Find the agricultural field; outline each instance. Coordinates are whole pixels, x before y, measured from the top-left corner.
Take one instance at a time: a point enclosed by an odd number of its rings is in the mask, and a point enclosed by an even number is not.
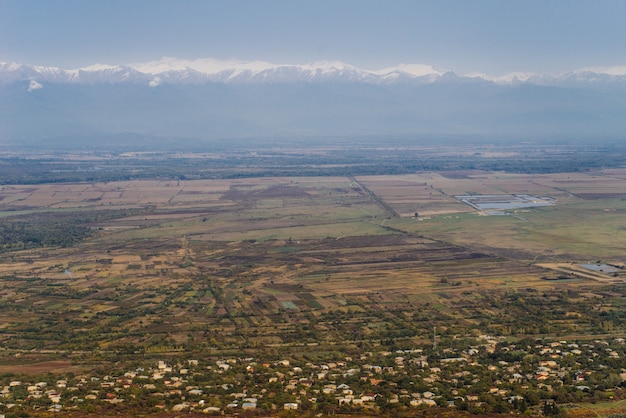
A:
[[[624,221],[626,182],[626,170],[615,169],[586,173],[567,173],[532,175],[476,172],[469,171],[449,173],[425,173],[401,177],[399,188],[404,190],[399,192],[392,187],[384,187],[387,177],[362,179],[370,190],[375,190],[382,199],[402,213],[405,217],[393,220],[389,225],[414,233],[437,237],[449,242],[487,252],[534,262],[538,260],[571,262],[605,260],[620,264],[626,247],[626,240],[620,232],[626,227]],[[461,195],[504,195],[517,194],[549,197],[554,205],[505,211],[507,216],[489,216],[459,201],[455,197]],[[426,196],[419,190],[435,190],[439,201],[446,200],[446,205],[440,205],[438,210],[432,211],[429,203],[422,204]],[[419,218],[407,221],[416,212]],[[403,196],[402,201],[397,200],[396,196]]]
[[[380,313],[394,311],[403,317],[421,304],[434,304],[442,311],[471,327],[474,322],[451,306],[480,298],[480,292],[509,292],[524,289],[575,289],[623,283],[625,239],[615,232],[625,229],[624,171],[613,170],[591,174],[515,175],[482,172],[422,173],[409,176],[264,178],[228,180],[164,181],[138,181],[80,184],[50,184],[2,187],[0,201],[3,219],[45,215],[51,219],[76,212],[96,214],[112,210],[117,216],[92,216],[86,224],[93,233],[81,243],[65,248],[36,248],[3,252],[0,269],[3,279],[2,345],[14,349],[91,350],[127,346],[142,350],[157,346],[176,346],[198,341],[217,347],[287,343],[294,340],[299,324],[335,311],[354,311],[368,319],[352,324],[353,340],[376,336]],[[508,216],[487,216],[453,197],[459,193],[519,193],[549,196],[556,202],[555,206],[509,210]],[[343,339],[347,337],[325,325],[308,337],[310,341]],[[587,270],[578,265],[599,260],[619,268],[610,272]],[[428,332],[428,324],[412,337]]]
[[[428,172],[405,175],[342,177],[284,177],[205,180],[136,180],[111,182],[8,185],[0,187],[0,218],[14,242],[5,241],[0,257],[0,372],[14,373],[26,370],[56,373],[64,367],[77,372],[103,367],[114,359],[122,365],[163,355],[203,358],[242,351],[252,355],[325,357],[326,353],[431,344],[434,327],[448,342],[487,334],[501,337],[548,339],[615,337],[623,335],[626,319],[622,317],[625,272],[626,228],[626,169],[594,172],[527,175],[482,171]],[[503,216],[490,216],[458,200],[455,195],[542,195],[555,201],[551,206],[503,210]],[[28,240],[28,219],[59,226],[45,233],[61,235],[77,222],[84,233],[66,245],[48,245]],[[529,308],[538,304],[547,307],[541,312]]]

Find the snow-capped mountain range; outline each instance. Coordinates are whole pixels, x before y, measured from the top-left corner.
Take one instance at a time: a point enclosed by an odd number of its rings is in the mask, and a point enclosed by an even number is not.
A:
[[[224,61],[212,59],[186,60],[164,58],[157,61],[120,66],[96,65],[71,70],[14,63],[0,63],[0,145],[3,140],[25,143],[38,138],[65,138],[69,135],[87,138],[94,134],[103,135],[126,133],[174,137],[220,138],[239,136],[305,135],[408,135],[428,133],[562,137],[581,136],[592,138],[597,135],[621,137],[626,130],[626,67],[587,68],[560,74],[513,73],[495,77],[482,74],[460,74],[426,65],[408,64],[376,70],[366,70],[339,62],[320,62],[303,65],[279,65],[261,61]]]
[[[377,83],[385,83],[403,79],[420,79],[424,81],[433,81],[449,72],[438,70],[428,65],[402,65],[375,71],[365,70],[340,62],[318,62],[302,65],[281,65],[260,61],[228,61],[211,59],[181,60],[170,58],[164,58],[158,61],[125,65],[104,65],[98,64],[82,68],[65,70],[60,68],[11,63],[0,63],[0,82],[5,83],[27,80],[33,80],[40,82],[90,84],[95,83],[120,83],[124,82],[145,83],[153,87],[166,83],[202,84],[207,82],[230,83],[262,83],[331,81]]]
[[[101,83],[136,83],[156,87],[163,84],[200,84],[208,82],[225,83],[278,83],[301,82],[344,82],[378,84],[386,84],[398,82],[410,82],[429,83],[446,80],[482,81],[499,84],[512,84],[527,83],[539,85],[568,85],[584,83],[626,82],[626,66],[616,67],[591,67],[558,74],[545,74],[516,72],[498,76],[491,76],[483,73],[459,74],[452,71],[439,69],[423,64],[402,64],[377,70],[367,70],[337,61],[324,61],[301,65],[275,64],[263,61],[250,61],[206,59],[186,60],[166,57],[156,61],[123,65],[108,65],[98,64],[76,69],[63,69],[55,67],[0,62],[0,83],[5,84],[21,81],[35,81],[39,89],[46,83],[92,84]]]

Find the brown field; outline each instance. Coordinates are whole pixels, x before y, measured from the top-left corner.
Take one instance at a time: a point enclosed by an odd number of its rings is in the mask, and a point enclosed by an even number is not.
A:
[[[49,361],[34,363],[26,363],[18,357],[12,364],[0,364],[0,373],[21,373],[34,375],[48,373],[64,373],[73,372],[78,373],[83,371],[85,367],[73,365],[70,361]]]
[[[550,196],[560,201],[567,201],[571,199],[572,191],[558,183],[572,176],[581,176],[582,180],[572,184],[578,188],[583,180],[587,181],[591,186],[607,181],[606,188],[611,189],[619,183],[614,174],[610,177],[602,177],[580,174],[528,175],[501,173],[494,173],[468,170],[463,172],[419,173],[415,175],[359,177],[360,181],[404,216],[411,216],[416,212],[425,216],[452,213],[470,212],[474,210],[459,202],[453,197],[460,195],[483,194],[529,194],[539,196]],[[620,190],[625,187],[621,183],[616,190]]]
[[[455,326],[463,325],[469,332],[481,323],[474,317],[493,314],[483,308],[483,299],[489,292],[560,291],[583,289],[593,296],[595,287],[624,282],[624,274],[610,275],[568,267],[573,263],[601,260],[624,264],[626,237],[615,232],[626,230],[626,203],[621,197],[626,191],[626,169],[586,174],[518,175],[472,171],[350,178],[335,177],[178,181],[137,181],[104,183],[7,186],[0,188],[0,216],[45,212],[60,213],[135,208],[146,211],[91,223],[97,234],[76,247],[26,250],[0,253],[0,302],[0,345],[15,350],[82,350],[87,360],[99,350],[114,350],[129,346],[145,348],[183,344],[225,347],[289,344],[300,339],[298,325],[317,318],[319,331],[306,337],[311,341],[334,341],[344,339],[382,338],[384,330],[400,330],[418,307],[428,306]],[[478,216],[474,209],[455,200],[455,194],[531,194],[556,198],[557,206],[511,211],[512,216]],[[343,325],[324,318],[344,311],[356,317]],[[55,370],[56,364],[39,362],[41,369]],[[413,332],[427,332],[429,325],[424,323]],[[570,274],[566,281],[558,278],[560,274]]]
[[[377,176],[364,176],[357,178],[373,192],[394,208],[402,216],[413,216],[416,211],[423,216],[438,214],[465,212],[472,211],[472,209],[459,202],[451,195],[447,194],[433,183],[434,173],[430,175]]]

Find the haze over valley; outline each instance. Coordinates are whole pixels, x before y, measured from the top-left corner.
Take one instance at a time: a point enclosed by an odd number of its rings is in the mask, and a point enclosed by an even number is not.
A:
[[[129,133],[158,136],[204,138],[267,136],[299,136],[415,134],[444,134],[505,135],[515,138],[584,136],[615,137],[626,129],[626,77],[622,68],[587,69],[554,75],[517,73],[498,77],[459,75],[452,71],[437,70],[429,65],[405,65],[376,71],[364,70],[338,62],[323,62],[306,65],[275,65],[264,62],[237,62],[206,59],[191,61],[164,59],[156,62],[128,66],[109,66],[99,65],[73,70],[4,63],[0,65],[0,127],[5,140],[27,143],[33,139],[54,138],[70,135],[93,135]]]
[[[0,418],[45,417],[344,417],[456,418],[489,417],[623,418],[626,413],[626,197],[626,2],[577,0],[525,1],[318,0],[314,2],[286,0],[132,0],[82,1],[0,0]]]

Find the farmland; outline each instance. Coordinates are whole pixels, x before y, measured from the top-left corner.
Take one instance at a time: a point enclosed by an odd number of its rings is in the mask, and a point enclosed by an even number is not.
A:
[[[382,309],[410,313],[419,303],[436,302],[453,317],[465,320],[468,331],[477,324],[450,308],[462,300],[480,299],[475,290],[499,293],[529,288],[551,291],[622,283],[622,269],[608,273],[567,266],[601,261],[623,267],[624,238],[614,232],[624,229],[624,170],[591,174],[507,175],[502,173],[468,172],[461,178],[445,173],[424,173],[408,176],[263,178],[232,180],[155,181],[9,186],[1,188],[3,217],[66,214],[73,211],[129,211],[127,216],[92,218],[87,225],[94,233],[77,247],[34,249],[2,253],[3,299],[3,344],[6,348],[72,350],[132,347],[141,350],[160,345],[184,346],[194,341],[218,347],[253,346],[294,341],[299,322],[322,317],[328,312],[353,310],[364,317]],[[452,197],[458,193],[531,193],[551,196],[558,203],[552,207],[511,209],[512,216],[484,216]],[[350,340],[376,336],[375,316],[363,323],[355,322]],[[310,341],[338,339],[341,331],[328,329],[310,334]],[[411,331],[412,338],[428,334],[432,324]],[[569,280],[557,283],[544,279],[555,277],[567,271]],[[382,206],[371,194],[387,203]],[[602,191],[590,196],[589,189]],[[406,328],[399,322],[397,332]],[[389,209],[403,214],[396,217]],[[585,223],[572,222],[582,217]]]
[[[0,257],[0,371],[19,374],[32,367],[33,373],[57,373],[65,367],[75,374],[99,369],[113,361],[120,367],[166,357],[212,359],[237,352],[272,358],[311,359],[369,351],[432,345],[435,326],[440,335],[440,344],[487,335],[517,339],[558,340],[620,337],[626,324],[623,314],[626,238],[626,169],[613,168],[583,172],[521,174],[484,170],[420,171],[412,174],[335,176],[284,176],[219,179],[144,179],[108,181],[0,185],[0,219],[7,232]],[[503,216],[489,216],[455,197],[479,195],[499,196],[522,195],[550,197],[552,205],[503,209]],[[49,241],[34,237],[26,225],[35,219],[42,225],[57,224],[44,234],[61,237],[72,232],[72,238]],[[530,308],[537,303],[545,307],[542,312]]]

